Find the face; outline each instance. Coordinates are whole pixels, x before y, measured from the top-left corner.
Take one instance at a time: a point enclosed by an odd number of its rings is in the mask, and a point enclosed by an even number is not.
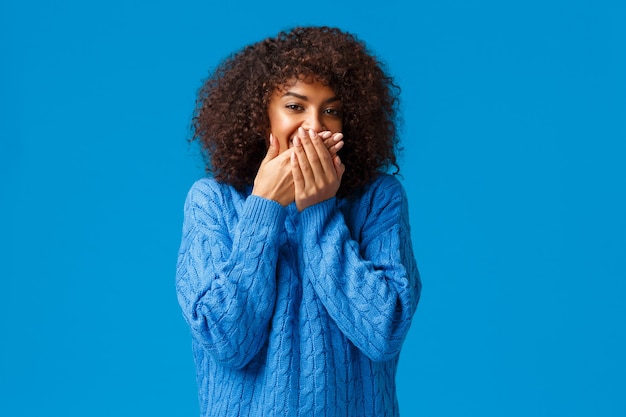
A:
[[[309,83],[299,80],[294,84],[275,91],[268,105],[268,110],[271,132],[280,145],[280,152],[283,152],[291,147],[293,139],[296,135],[299,127],[304,128],[307,132],[310,128],[317,132],[328,131],[335,133],[342,131],[342,102],[335,94],[332,89],[318,82]]]

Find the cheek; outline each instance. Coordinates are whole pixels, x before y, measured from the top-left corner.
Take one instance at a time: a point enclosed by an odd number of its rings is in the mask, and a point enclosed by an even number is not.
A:
[[[343,124],[341,120],[338,120],[327,123],[327,127],[328,129],[333,132],[342,132],[343,128]]]
[[[270,127],[273,133],[277,135],[286,134],[290,134],[290,130],[293,130],[294,123],[287,117],[282,117],[279,115],[270,119]]]
[[[270,129],[275,135],[277,130],[281,124],[281,118],[280,114],[275,107],[275,106],[270,105],[268,109],[269,130]]]

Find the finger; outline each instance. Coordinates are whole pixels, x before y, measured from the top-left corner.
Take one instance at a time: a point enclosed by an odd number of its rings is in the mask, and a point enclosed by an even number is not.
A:
[[[325,140],[331,138],[333,136],[332,132],[328,131],[322,131],[317,134]]]
[[[270,133],[269,140],[269,144],[267,152],[265,157],[262,162],[262,164],[264,164],[275,158],[279,153],[279,148],[278,141],[276,141],[272,133]]]
[[[336,156],[340,149],[341,150],[343,147],[345,142],[341,141],[337,143],[330,149],[329,150],[331,157],[332,157]]]
[[[313,170],[316,176],[328,174],[332,172],[334,175],[334,169],[330,153],[319,136],[313,130],[309,130],[309,137],[310,141],[304,141],[304,147]]]
[[[341,161],[340,157],[338,155],[333,158],[333,162],[338,180],[339,180],[340,182],[342,177],[345,172],[345,166]]]
[[[330,150],[335,144],[343,139],[343,135],[342,133],[338,133],[332,134],[330,132],[326,131],[325,132],[319,133],[318,132],[318,136],[322,138],[326,147]]]
[[[298,131],[297,151],[299,152],[299,163],[303,170],[303,171],[308,170],[307,165],[312,170],[319,168],[319,156],[317,151],[313,142],[313,138],[319,139],[313,130],[309,130],[305,131],[303,128],[299,128]]]
[[[321,140],[313,130],[308,130],[300,142],[304,155],[299,154],[299,161],[302,167],[306,181],[309,177],[313,180],[324,178],[326,170],[322,158],[330,159],[328,151]],[[311,177],[308,176],[307,169],[304,163],[304,157],[311,171]]]
[[[297,165],[300,171],[302,179],[305,183],[308,181],[314,181],[314,176],[310,162],[302,142],[307,141],[306,137],[295,136],[293,142],[294,146],[292,149],[294,154],[295,154]]]
[[[296,152],[292,152],[290,158],[291,158],[292,174],[294,189],[295,194],[297,195],[303,191],[305,182],[303,175]]]
[[[336,134],[321,136],[325,133],[331,133],[327,131],[317,135],[324,137],[324,144],[330,153],[332,158],[343,146],[343,133],[334,133]]]
[[[339,132],[336,133],[332,135],[332,139],[336,142],[342,141],[344,137],[343,133]]]

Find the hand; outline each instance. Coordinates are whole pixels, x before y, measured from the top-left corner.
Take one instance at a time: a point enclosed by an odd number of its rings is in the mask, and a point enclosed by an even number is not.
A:
[[[335,196],[339,188],[342,176],[345,171],[345,167],[336,152],[333,156],[325,144],[324,137],[310,129],[307,133],[301,127],[294,139],[294,147],[291,156],[291,161],[296,205],[299,211]]]
[[[317,134],[324,140],[324,144],[330,153],[331,157],[334,157],[341,148],[343,147],[344,143],[342,140],[343,138],[343,134],[339,132],[333,134],[329,131],[324,131]]]
[[[287,151],[280,153],[278,141],[270,134],[268,151],[260,166],[254,181],[254,186],[251,194],[275,201],[284,206],[288,205],[294,201],[294,188],[290,158],[292,151]]]

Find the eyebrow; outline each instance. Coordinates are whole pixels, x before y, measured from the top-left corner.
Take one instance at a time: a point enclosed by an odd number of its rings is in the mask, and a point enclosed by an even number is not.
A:
[[[282,97],[290,96],[295,97],[304,101],[308,101],[308,97],[303,95],[288,91],[289,92],[284,93]],[[334,96],[324,101],[324,104],[326,104],[337,101],[341,101],[340,97],[336,96]]]

